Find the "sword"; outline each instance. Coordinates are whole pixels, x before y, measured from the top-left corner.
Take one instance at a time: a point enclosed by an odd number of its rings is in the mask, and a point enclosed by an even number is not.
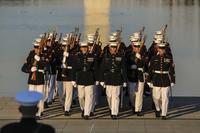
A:
[[[123,104],[124,92],[123,94],[124,87],[121,87],[120,90],[120,108],[123,108]]]

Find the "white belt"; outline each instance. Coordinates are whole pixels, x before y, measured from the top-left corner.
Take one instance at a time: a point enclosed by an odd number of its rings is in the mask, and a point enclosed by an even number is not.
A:
[[[44,73],[44,70],[40,69],[38,69],[38,72]]]
[[[131,69],[136,69],[138,67],[135,65],[131,65]]]
[[[72,66],[67,66],[67,69],[72,69]]]
[[[138,70],[143,72],[145,70],[142,68],[138,68]]]
[[[161,74],[168,74],[170,72],[166,71],[156,71],[155,69],[154,73]]]

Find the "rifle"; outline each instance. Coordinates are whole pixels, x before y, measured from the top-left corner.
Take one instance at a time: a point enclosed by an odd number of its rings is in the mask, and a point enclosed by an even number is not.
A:
[[[60,44],[62,38],[62,34],[61,32],[58,40],[58,44]]]
[[[99,45],[100,36],[99,35],[99,28],[97,28],[95,32],[93,45],[92,46],[91,51],[93,54],[94,51],[94,47],[95,49],[96,45]]]
[[[166,30],[168,26],[167,23],[162,30],[165,35],[166,31]]]
[[[80,40],[81,34],[80,32],[76,38],[76,42],[78,45]]]
[[[118,43],[116,53],[120,52],[119,51],[119,50],[121,43],[121,35],[122,31],[122,27],[121,25],[120,30],[117,30],[117,34],[116,38],[117,36],[117,41]]]
[[[77,39],[77,37],[79,33],[79,28],[77,27],[75,27],[75,31],[73,32],[72,33],[71,37],[70,41],[71,39],[70,45],[70,49],[74,48],[75,43]]]
[[[35,54],[39,56],[41,54],[42,50],[46,43],[48,36],[46,39],[46,33],[44,33],[44,35],[41,39],[39,46],[39,51]],[[36,80],[36,71],[34,71],[31,76],[31,80]],[[32,66],[37,66],[38,61],[36,60],[35,59]]]
[[[63,77],[67,76],[65,75],[66,71],[67,63],[66,61],[67,57],[63,55],[61,68],[62,77]],[[64,55],[64,52],[68,52],[70,48],[70,45],[73,40],[72,41],[73,37],[73,33],[74,34],[72,31],[70,34],[69,32],[69,37],[68,38],[66,47],[64,49],[63,53]],[[62,68],[62,66],[63,66],[63,67]]]
[[[141,41],[141,44],[139,49],[139,53],[140,53],[142,48],[144,47],[147,36],[146,33]]]
[[[166,34],[166,32],[168,25],[166,24],[162,30],[163,34],[165,35]],[[165,36],[164,37],[163,42],[165,42]]]
[[[145,28],[145,27],[144,25],[140,31],[141,37],[143,36]]]
[[[145,41],[146,41],[147,35],[146,34],[144,35],[144,30],[145,30],[145,27],[143,26],[142,30],[140,30],[141,37],[142,39],[141,39],[141,42],[140,43],[141,43],[140,47],[139,47],[139,53],[142,54],[141,51],[143,47],[145,46]],[[139,60],[136,58],[135,62],[137,62]],[[142,38],[142,36],[144,37]],[[144,36],[143,35],[144,35]]]
[[[139,49],[139,54],[143,46],[144,46],[146,40],[146,38],[148,36],[144,35],[145,26],[142,27],[142,29],[140,30],[140,34],[141,34],[141,44]],[[143,36],[144,35],[144,36]],[[143,37],[143,38],[142,38]]]

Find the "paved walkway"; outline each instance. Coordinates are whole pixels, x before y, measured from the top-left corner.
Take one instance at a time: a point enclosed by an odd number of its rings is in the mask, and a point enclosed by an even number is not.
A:
[[[125,133],[162,133],[200,133],[200,97],[176,97],[171,100],[174,101],[170,103],[170,107],[169,111],[168,120],[164,120],[156,119],[153,111],[151,108],[151,100],[149,97],[145,97],[144,104],[144,111],[145,115],[141,117],[136,117],[138,116],[132,114],[131,108],[128,106],[128,102],[125,101],[124,108],[120,110],[119,119],[117,120],[111,120],[109,114],[108,108],[106,102],[105,97],[101,97],[101,102],[97,109],[96,108],[95,116],[89,120],[85,120],[81,119],[80,114],[80,109],[78,105],[73,105],[72,111],[72,115],[69,117],[64,116],[62,108],[58,100],[53,103],[49,108],[45,109],[44,115],[39,122],[48,124],[54,127],[58,133],[75,133],[79,132],[84,133],[116,133],[120,132]],[[18,105],[13,98],[9,97],[0,97],[0,127],[1,127],[9,123],[15,122],[19,120],[21,116],[18,110]]]

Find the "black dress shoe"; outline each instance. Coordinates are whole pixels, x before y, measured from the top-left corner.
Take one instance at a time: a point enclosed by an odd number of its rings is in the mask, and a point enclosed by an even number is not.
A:
[[[112,119],[115,120],[118,118],[117,115],[112,115]]]
[[[129,106],[132,107],[132,104],[129,100]]]
[[[92,112],[90,112],[90,117],[94,116],[94,113]]]
[[[135,111],[135,107],[132,107],[132,111],[134,115],[136,112]]]
[[[37,120],[40,120],[41,119],[40,116],[35,116],[36,121]]]
[[[44,102],[44,108],[48,108],[49,107],[47,102]]]
[[[52,105],[52,101],[51,101],[47,103],[49,104],[47,105]]]
[[[89,116],[87,115],[85,115],[84,118],[85,120],[89,120]]]
[[[109,113],[111,116],[111,109],[109,109]]]
[[[162,112],[158,111],[155,111],[155,115],[157,119],[158,118],[160,117],[160,113]]]
[[[166,116],[162,116],[162,120],[167,120],[167,117]]]
[[[65,111],[64,115],[66,116],[70,116],[70,112],[69,111]]]
[[[84,110],[82,110],[81,115],[82,118],[84,118]]]
[[[140,111],[141,112],[136,112],[137,116],[143,116],[144,114]]]
[[[113,120],[113,115],[110,114],[110,116]]]

